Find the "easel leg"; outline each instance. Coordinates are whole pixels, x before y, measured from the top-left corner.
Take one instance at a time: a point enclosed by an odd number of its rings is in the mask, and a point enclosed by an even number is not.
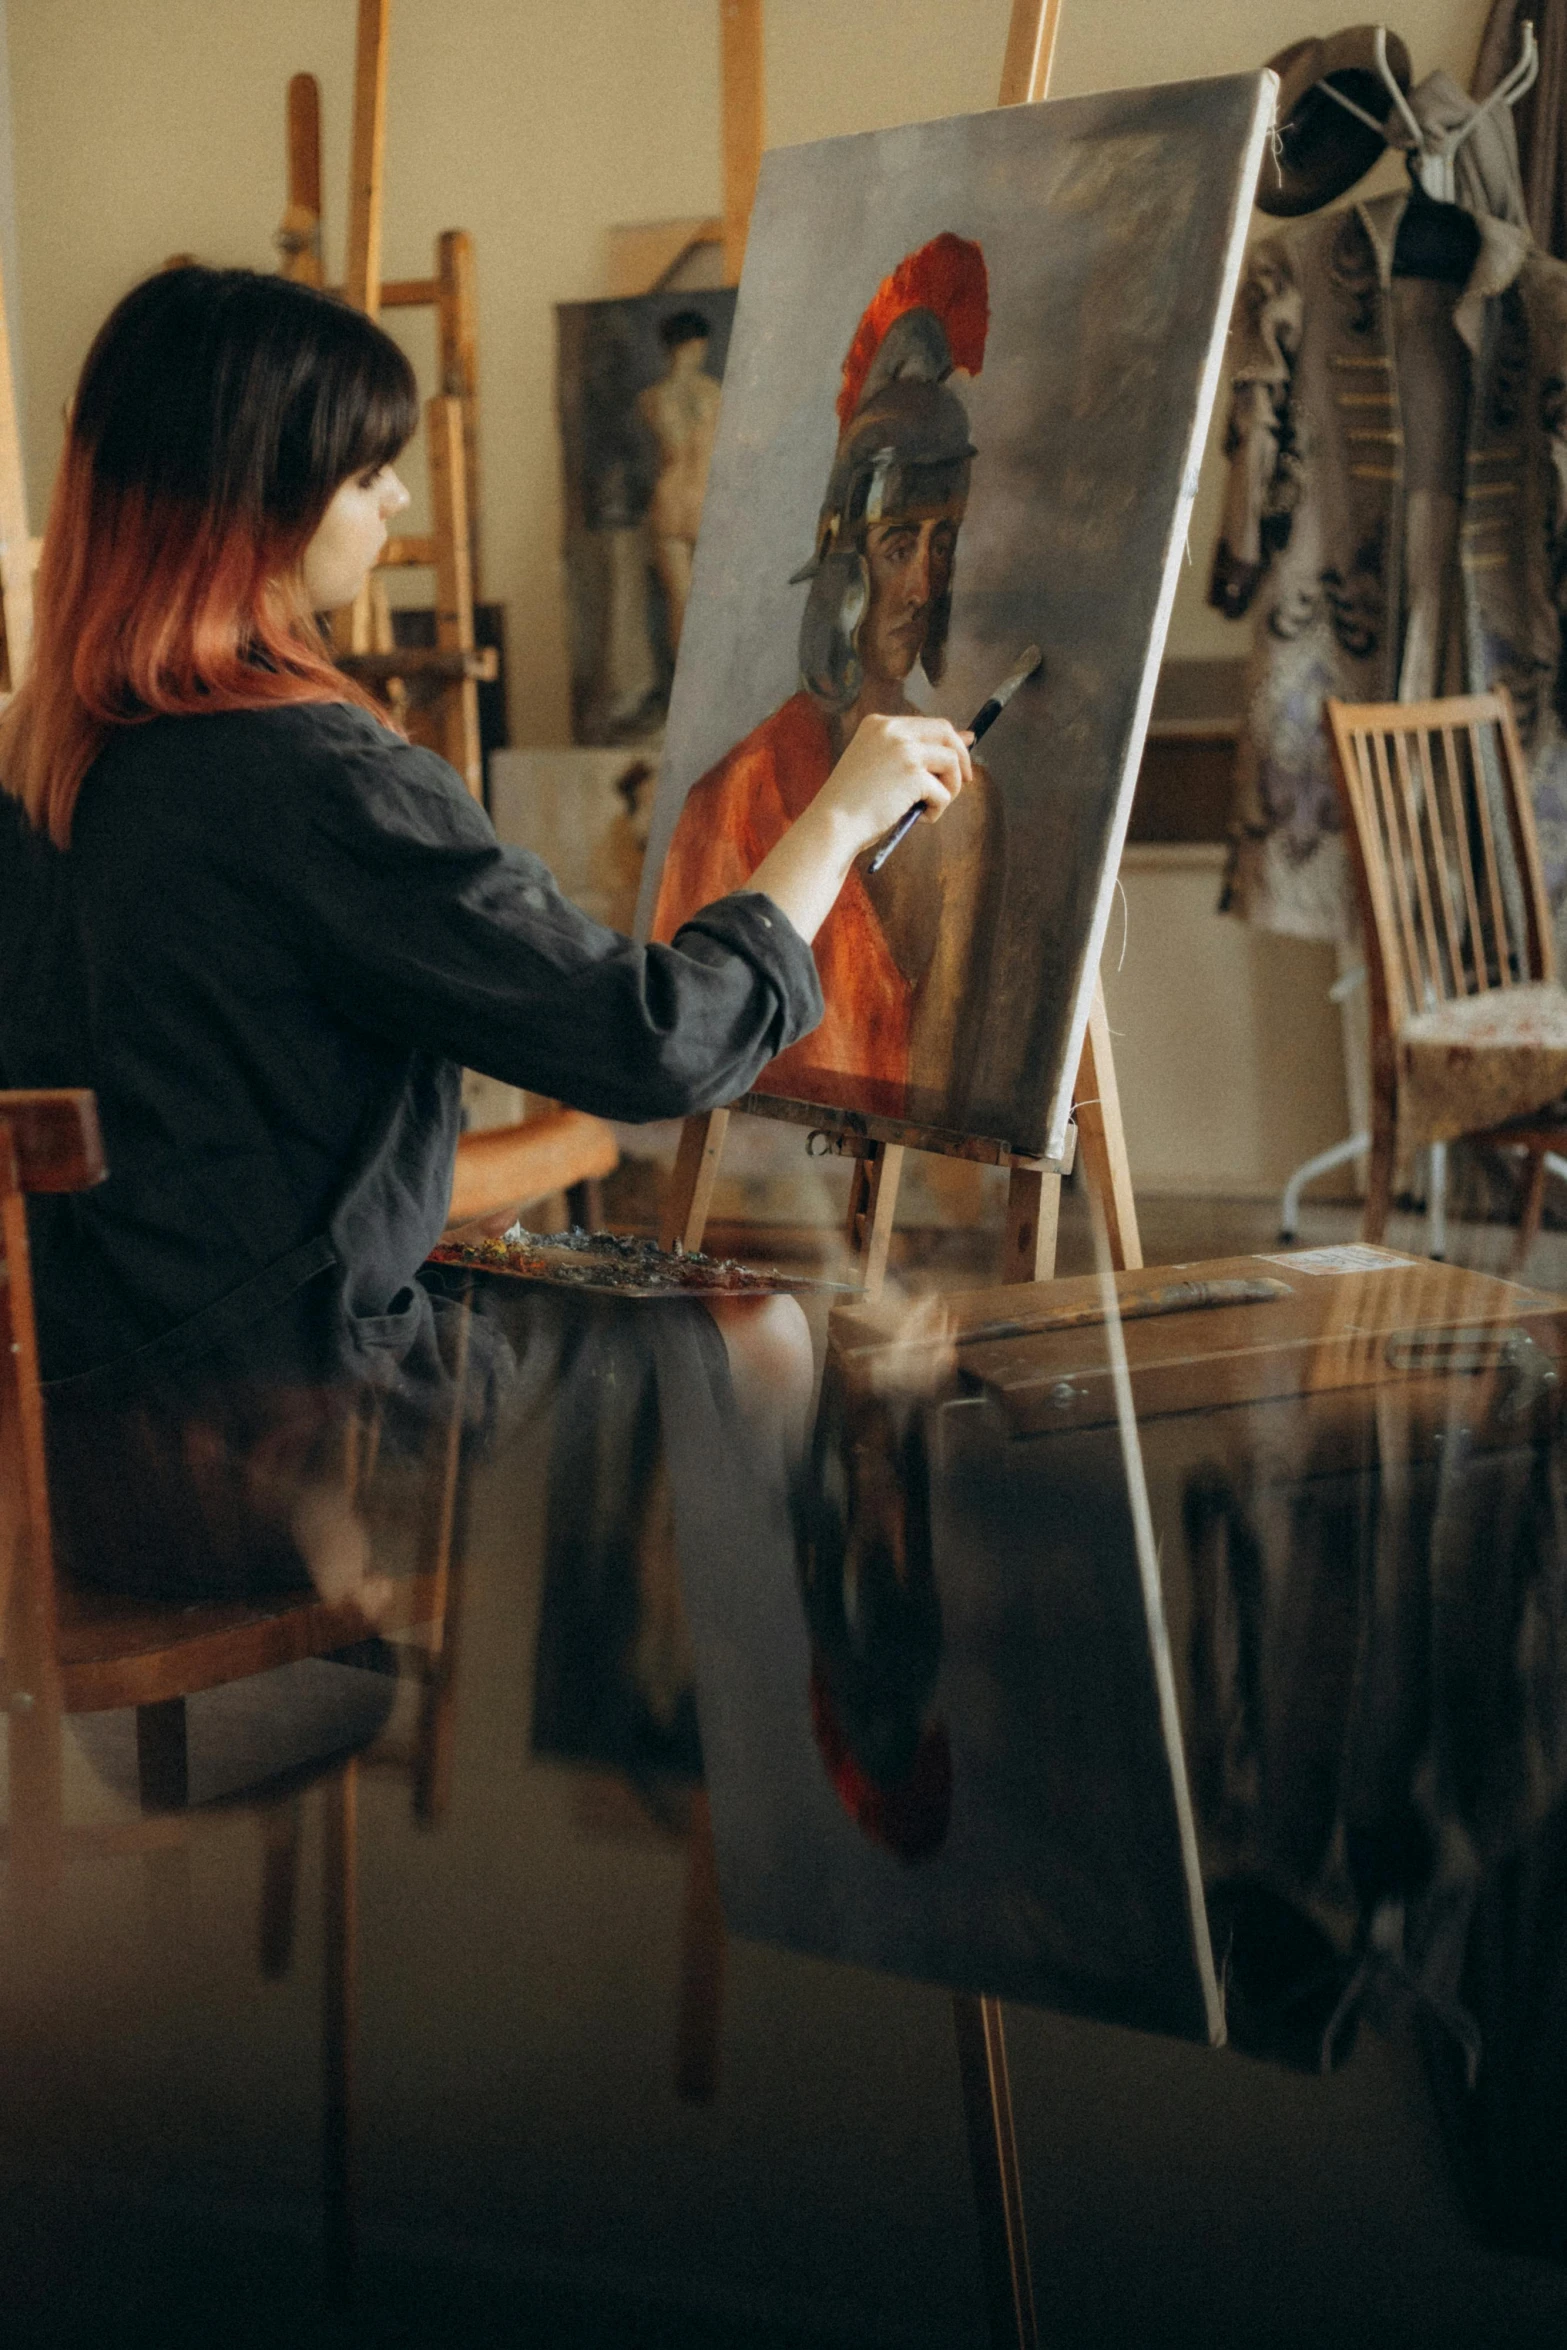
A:
[[[676,2073],[677,2095],[687,2103],[710,2104],[717,2094],[726,1950],[726,1935],[720,1899],[709,1801],[706,1791],[699,1788],[692,1797],[684,1905]]]
[[[0,617],[3,621],[4,683],[12,692],[18,687],[29,661],[33,620],[33,553],[28,528],[17,407],[9,337],[0,312]]]
[[[424,1555],[430,1564],[435,1632],[426,1660],[413,1782],[414,1817],[428,1827],[443,1817],[448,1806],[454,1761],[456,1718],[456,1677],[464,1592],[471,1483],[463,1477],[463,1433],[473,1309],[473,1284],[465,1292],[452,1376],[452,1392],[437,1508],[428,1527]]]
[[[313,75],[303,73],[292,76],[287,90],[288,209],[278,241],[285,253],[281,273],[293,280],[319,288],[324,282],[321,241],[320,86]]]
[[[259,1961],[262,1978],[270,1982],[285,1978],[292,1960],[302,1826],[302,1800],[297,1792],[269,1806],[261,1813],[262,1857]]]
[[[866,1158],[856,1159],[846,1229],[849,1248],[862,1261],[862,1295],[868,1300],[879,1296],[883,1287],[903,1165],[905,1145],[874,1142]]]
[[[1533,1152],[1516,1240],[1509,1270],[1514,1279],[1520,1279],[1524,1264],[1539,1230],[1542,1219],[1546,1186],[1549,1172],[1546,1153],[1543,1148]]]
[[[1041,100],[1048,90],[1060,9],[1060,0],[1013,0],[998,103],[1002,106]]]
[[[661,1248],[694,1251],[700,1249],[730,1114],[727,1109],[718,1109],[685,1119],[660,1235]]]
[[[749,220],[764,141],[763,120],[763,45],[762,0],[720,0],[724,191],[724,284],[737,285],[741,274]]]
[[[333,2309],[348,2308],[354,2293],[356,2245],[353,2162],[353,2074],[356,2031],[357,1935],[356,1831],[357,1823],[357,1762],[351,1757],[324,1787],[323,1917],[323,2011],[322,2015],[324,2260],[326,2296]]]
[[[1391,1208],[1397,1154],[1395,1125],[1385,1093],[1379,1091],[1374,1100],[1371,1150],[1368,1157],[1365,1200],[1361,1223],[1361,1238],[1378,1243],[1383,1239]]]
[[[381,256],[390,0],[358,0],[349,208],[344,300],[375,320],[380,314]],[[367,582],[352,602],[332,615],[333,646],[339,653],[371,650],[371,609]]]
[[[462,402],[465,485],[472,591],[479,594],[479,492],[476,425],[478,388],[477,376],[475,268],[472,237],[464,230],[443,231],[437,242],[437,324],[441,392]]]
[[[1014,1166],[1010,1174],[1001,1279],[1005,1283],[1047,1281],[1054,1277],[1058,1232],[1061,1177],[1056,1171]]]
[[[1097,981],[1074,1093],[1075,1115],[1084,1170],[1103,1202],[1112,1263],[1120,1271],[1140,1268],[1143,1261],[1124,1136],[1111,1042],[1101,986]]]
[[[454,651],[471,651],[474,644],[473,588],[466,491],[463,403],[442,393],[426,403],[427,446],[436,547],[436,645]],[[461,774],[471,794],[482,801],[483,785],[476,682],[469,676],[445,682],[441,700],[441,737],[444,756]]]
[[[379,318],[390,0],[358,0],[349,213],[344,299],[373,318]]]
[[[985,2282],[990,2335],[994,2350],[1036,2350],[1038,2339],[1006,2057],[1002,2006],[996,1999],[955,1992],[953,2012]]]

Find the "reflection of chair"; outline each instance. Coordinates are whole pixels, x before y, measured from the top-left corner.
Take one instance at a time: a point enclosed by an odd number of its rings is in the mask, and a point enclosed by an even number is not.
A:
[[[1399,1155],[1466,1135],[1524,1150],[1531,1165],[1514,1259],[1518,1269],[1539,1226],[1549,1152],[1567,1140],[1567,1115],[1542,1115],[1567,1087],[1567,992],[1557,983],[1550,909],[1543,883],[1523,758],[1508,698],[1498,693],[1415,704],[1325,705],[1354,850],[1371,992],[1373,1108],[1364,1233],[1372,1241],[1384,1234]]]
[[[435,1571],[399,1582],[373,1625],[356,1601],[299,1597],[191,1606],[149,1604],[56,1583],[37,1346],[25,1217],[26,1193],[85,1189],[103,1178],[104,1165],[93,1097],[86,1092],[0,1093],[0,1691],[7,1706],[10,1777],[9,1857],[13,1884],[37,1894],[56,1883],[67,1838],[63,1812],[63,1719],[68,1714],[134,1707],[142,1809],[167,1814],[186,1801],[186,1699],[202,1691],[352,1647],[369,1633],[418,1629],[432,1640],[430,1687],[445,1692],[448,1676],[442,1617],[451,1586],[450,1508],[461,1407],[447,1432]],[[326,1782],[324,2085],[325,2196],[329,2279],[337,2295],[346,2292],[352,2259],[349,2152],[353,1997],[355,1764],[350,1758]],[[297,1818],[268,1821],[262,1929],[263,1971],[278,1972],[290,1942]],[[439,1722],[448,1709],[427,1704],[432,1751],[445,1743]],[[164,1841],[158,1823],[148,1822],[154,1847]]]
[[[171,1808],[185,1801],[185,1697],[198,1691],[349,1646],[374,1629],[356,1601],[285,1595],[265,1600],[178,1607],[145,1603],[55,1582],[36,1339],[23,1202],[26,1192],[83,1189],[101,1179],[104,1169],[94,1106],[89,1093],[0,1093],[0,1263],[7,1278],[0,1290],[0,1461],[7,1516],[0,1552],[0,1592],[14,1727],[78,1712],[135,1707],[143,1802],[147,1809]],[[426,1619],[431,1594],[417,1577],[395,1591],[397,1629]],[[34,1827],[47,1836],[52,1805],[23,1805]],[[24,1761],[23,1781],[37,1797],[46,1796],[45,1781],[31,1781]],[[50,1756],[39,1754],[47,1779],[56,1777]],[[16,1692],[34,1701],[16,1708]]]

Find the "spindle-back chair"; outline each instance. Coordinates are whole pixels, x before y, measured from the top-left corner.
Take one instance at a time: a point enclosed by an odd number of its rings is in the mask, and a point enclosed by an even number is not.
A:
[[[1531,1165],[1514,1261],[1519,1266],[1539,1226],[1548,1152],[1567,1141],[1567,1120],[1549,1109],[1567,1087],[1567,991],[1558,984],[1553,929],[1529,797],[1528,772],[1510,702],[1501,691],[1409,704],[1325,704],[1360,896],[1371,1010],[1372,1122],[1364,1234],[1374,1241],[1385,1232],[1397,1161],[1407,1152],[1467,1134],[1522,1148]]]

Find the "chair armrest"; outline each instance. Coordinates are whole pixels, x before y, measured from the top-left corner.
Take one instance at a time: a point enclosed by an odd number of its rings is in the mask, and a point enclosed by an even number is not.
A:
[[[0,1126],[8,1132],[15,1161],[14,1187],[23,1192],[68,1192],[90,1188],[103,1180],[107,1172],[94,1094],[86,1089],[0,1091]]]
[[[447,1220],[449,1228],[510,1207],[519,1208],[576,1184],[608,1174],[618,1165],[618,1149],[612,1128],[604,1121],[576,1110],[557,1110],[515,1124],[464,1135],[459,1142]]]

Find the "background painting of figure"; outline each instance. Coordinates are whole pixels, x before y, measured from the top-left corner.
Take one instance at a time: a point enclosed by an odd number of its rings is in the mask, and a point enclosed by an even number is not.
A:
[[[867,711],[933,707],[964,725],[1033,642],[1046,662],[987,737],[977,783],[939,827],[919,826],[877,877],[858,867],[816,944],[828,1014],[819,1030],[769,1068],[757,1090],[995,1138],[1021,1151],[1060,1150],[1271,105],[1272,81],[1251,76],[1014,108],[772,153],[762,169],[642,892],[640,920],[664,937],[697,905],[742,881],[819,785]]]
[[[557,307],[557,397],[564,463],[565,553],[572,647],[574,737],[581,743],[656,742],[663,726],[689,589],[692,563],[716,426],[735,295],[728,289],[678,292]]]

